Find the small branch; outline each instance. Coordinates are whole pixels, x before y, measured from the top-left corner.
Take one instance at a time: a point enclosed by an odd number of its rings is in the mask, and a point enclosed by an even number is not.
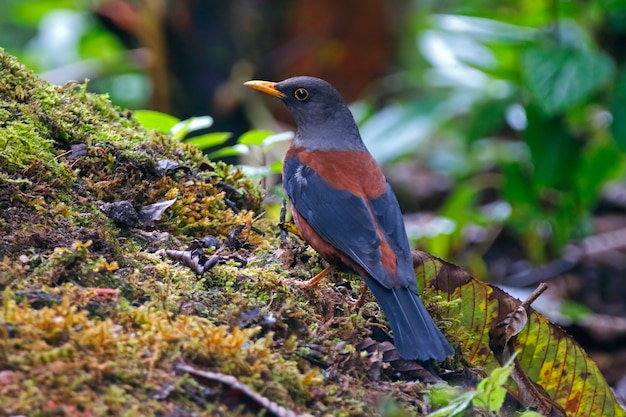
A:
[[[540,296],[547,290],[548,286],[546,283],[542,282],[538,286],[530,295],[526,300],[522,302],[521,306],[523,306],[525,310],[526,309]]]

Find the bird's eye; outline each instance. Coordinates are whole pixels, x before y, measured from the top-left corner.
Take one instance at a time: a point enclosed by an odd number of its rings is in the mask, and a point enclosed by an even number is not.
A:
[[[302,88],[299,88],[295,90],[294,93],[295,98],[299,101],[303,101],[307,99],[309,97],[309,93],[306,89]]]

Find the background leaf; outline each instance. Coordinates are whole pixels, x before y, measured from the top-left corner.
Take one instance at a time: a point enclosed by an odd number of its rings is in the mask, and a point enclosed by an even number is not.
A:
[[[557,118],[547,117],[534,106],[528,106],[527,113],[528,126],[524,134],[530,153],[533,170],[534,185],[546,187],[550,186],[559,187],[571,185],[571,179],[574,172],[578,169],[580,154],[581,142],[575,140],[569,132],[563,129],[561,121]]]
[[[228,132],[213,132],[193,137],[184,141],[191,144],[196,146],[200,149],[204,149],[220,145],[227,141],[231,136],[232,134]]]
[[[615,67],[613,59],[605,53],[592,50],[578,50],[553,46],[534,46],[529,48],[522,57],[522,68],[528,89],[542,109],[548,114],[552,115],[580,103],[600,87],[608,82],[614,71]]]
[[[622,71],[616,83],[611,104],[611,112],[613,116],[610,128],[614,139],[618,147],[622,151],[626,151],[626,117],[623,116],[626,115],[626,71]]]
[[[279,143],[284,142],[291,140],[295,136],[294,132],[290,131],[287,131],[279,133],[273,134],[265,138],[262,142],[262,147],[264,152],[266,152],[274,146]]]
[[[615,142],[607,140],[606,141],[589,144],[587,151],[583,154],[579,168],[575,173],[575,181],[579,195],[580,201],[587,209],[592,209],[601,195],[601,190],[604,184],[611,180],[618,178],[623,170],[623,163],[620,162],[622,158]]]
[[[133,113],[134,118],[144,127],[148,129],[155,129],[161,133],[165,134],[169,134],[171,130],[176,124],[180,122],[180,119],[168,114],[151,110],[135,110]]]
[[[213,123],[213,118],[207,115],[204,116],[192,117],[188,119],[181,121],[175,125],[171,128],[169,133],[173,135],[174,138],[180,141],[184,139],[189,133],[203,129],[209,128]]]
[[[250,153],[250,149],[247,145],[239,144],[234,145],[225,147],[209,153],[207,156],[211,159],[217,159],[232,156],[239,156],[246,155]]]
[[[238,142],[239,144],[250,145],[256,145],[260,146],[266,138],[270,137],[274,132],[267,130],[250,130],[239,137]]]

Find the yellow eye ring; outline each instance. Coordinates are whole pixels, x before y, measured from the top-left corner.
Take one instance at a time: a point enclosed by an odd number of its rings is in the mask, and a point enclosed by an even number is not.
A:
[[[304,88],[297,88],[294,92],[294,96],[298,101],[302,101],[306,100],[309,96],[309,92]]]

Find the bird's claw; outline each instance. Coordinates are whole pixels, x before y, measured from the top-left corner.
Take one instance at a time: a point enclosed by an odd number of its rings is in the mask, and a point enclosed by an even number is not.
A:
[[[301,288],[312,288],[316,286],[321,280],[327,276],[336,269],[336,265],[331,265],[310,279],[305,281],[302,281],[290,279],[286,279],[286,281],[295,285]]]
[[[313,287],[315,284],[311,285],[310,280],[304,281],[295,279],[287,278],[282,281],[286,284],[295,286],[299,288],[305,288],[309,289]]]

